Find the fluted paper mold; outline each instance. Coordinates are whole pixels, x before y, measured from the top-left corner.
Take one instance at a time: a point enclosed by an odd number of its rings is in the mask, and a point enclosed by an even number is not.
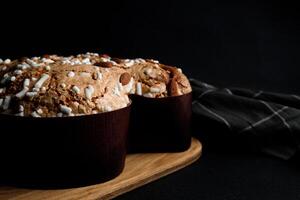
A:
[[[123,169],[126,155],[126,144],[129,122],[130,110],[131,106],[110,112],[83,116],[55,118],[39,118],[21,117],[5,115],[0,115],[0,147],[1,169],[0,181],[13,184],[25,184],[26,186],[51,187],[63,187],[76,186],[102,182],[113,178],[120,174]]]
[[[192,112],[191,108],[192,94],[188,93],[180,96],[161,98],[148,98],[131,94],[131,99],[133,103],[132,106],[129,135],[128,148],[129,152],[174,152],[183,151],[189,148],[191,140],[190,129],[191,116]]]

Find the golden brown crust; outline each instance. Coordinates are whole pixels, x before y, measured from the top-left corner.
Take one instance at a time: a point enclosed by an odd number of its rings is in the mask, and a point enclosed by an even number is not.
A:
[[[119,109],[129,104],[128,94],[133,93],[147,97],[160,98],[171,96],[177,96],[191,92],[191,88],[187,78],[178,68],[163,65],[154,60],[134,59],[121,59],[115,58],[111,59],[108,55],[100,55],[93,53],[88,53],[75,56],[64,57],[55,55],[44,55],[43,57],[23,58],[11,61],[7,60],[0,62],[0,113],[14,114],[22,116],[44,117],[67,116],[91,114]]]
[[[189,82],[186,76],[177,68],[169,66],[163,65],[162,64],[162,68],[170,72],[170,81],[168,87],[168,89],[170,96],[176,96],[184,94],[191,92],[191,87]]]

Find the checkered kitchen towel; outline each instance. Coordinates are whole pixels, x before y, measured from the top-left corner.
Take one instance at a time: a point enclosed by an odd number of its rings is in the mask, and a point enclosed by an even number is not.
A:
[[[247,89],[233,88],[224,88],[220,89],[197,80],[193,79],[190,80],[193,91],[193,121],[210,131],[215,140],[219,138],[230,138],[238,143],[248,139],[256,150],[288,160],[297,152],[300,146],[300,96],[282,94],[260,91],[252,91]]]

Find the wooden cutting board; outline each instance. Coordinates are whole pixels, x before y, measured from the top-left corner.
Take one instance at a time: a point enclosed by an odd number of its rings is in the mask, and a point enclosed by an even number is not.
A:
[[[202,150],[202,144],[197,140],[192,138],[192,143],[190,148],[187,151],[178,153],[158,153],[136,154],[127,155],[124,171],[116,178],[110,181],[100,184],[82,187],[67,189],[55,189],[49,190],[33,189],[17,188],[4,186],[0,186],[0,200],[29,200],[27,199],[42,200],[47,199],[56,200],[65,199],[63,200],[76,199],[110,199],[153,181],[176,171],[194,162],[200,157]]]

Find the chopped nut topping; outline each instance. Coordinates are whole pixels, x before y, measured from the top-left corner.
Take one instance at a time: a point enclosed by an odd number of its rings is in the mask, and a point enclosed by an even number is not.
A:
[[[131,78],[131,75],[127,72],[126,72],[122,74],[121,75],[119,80],[121,84],[122,82],[122,85],[126,85],[130,82]]]
[[[114,66],[113,65],[111,62],[96,62],[94,65],[106,68],[110,68]]]
[[[89,114],[95,114],[101,112],[106,112],[126,107],[130,102],[128,94],[134,94],[150,98],[161,98],[169,96],[176,96],[190,92],[191,88],[187,78],[182,73],[181,69],[161,64],[157,61],[153,60],[145,60],[140,58],[134,59],[120,59],[88,52],[89,53],[66,57],[55,55],[46,55],[42,57],[23,58],[12,61],[8,59],[4,60],[0,59],[0,70],[1,74],[0,79],[0,112],[20,116],[45,117],[52,117],[75,116]]]

